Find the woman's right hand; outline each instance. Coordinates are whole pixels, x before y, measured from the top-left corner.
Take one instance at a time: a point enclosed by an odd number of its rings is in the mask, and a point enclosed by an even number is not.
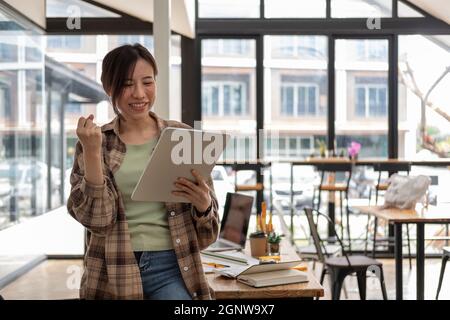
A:
[[[81,117],[79,118],[76,133],[83,147],[84,152],[89,153],[93,155],[97,155],[101,154],[102,141],[102,137],[101,128],[93,122],[94,115],[90,114],[87,118]]]

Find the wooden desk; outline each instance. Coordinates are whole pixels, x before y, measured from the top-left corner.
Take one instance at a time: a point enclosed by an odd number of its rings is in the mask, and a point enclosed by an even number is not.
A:
[[[450,205],[430,206],[427,210],[418,204],[415,210],[405,210],[394,208],[383,209],[381,206],[362,206],[352,207],[363,213],[374,216],[378,218],[383,219],[394,225],[395,243],[396,287],[396,296],[397,300],[403,300],[402,255],[402,224],[416,224],[417,228],[417,251],[416,256],[417,272],[417,286],[416,290],[417,300],[424,300],[424,289],[425,275],[424,271],[425,255],[425,247],[424,224],[446,224],[450,223]]]
[[[310,270],[307,270],[309,281],[305,283],[300,283],[294,284],[273,286],[261,288],[256,288],[246,285],[235,280],[214,274],[206,274],[207,281],[214,292],[216,299],[262,299],[305,298],[324,297],[324,290],[323,288]],[[296,252],[294,247],[286,240],[281,241],[281,261],[286,261],[299,260],[299,257]],[[249,241],[247,241],[247,246],[245,250],[245,254],[250,254]]]

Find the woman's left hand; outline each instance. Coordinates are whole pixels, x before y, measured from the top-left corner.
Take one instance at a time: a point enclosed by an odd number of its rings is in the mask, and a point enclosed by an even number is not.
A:
[[[191,170],[192,173],[196,180],[196,183],[184,178],[178,178],[174,183],[177,190],[171,192],[175,195],[183,197],[189,200],[198,212],[205,212],[210,205],[212,200],[209,192],[210,189],[205,180],[197,171]]]

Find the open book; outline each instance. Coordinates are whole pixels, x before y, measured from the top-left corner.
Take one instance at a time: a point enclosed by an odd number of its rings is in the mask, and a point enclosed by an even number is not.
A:
[[[249,267],[245,267],[216,269],[214,272],[228,277],[236,278],[236,280],[254,287],[262,287],[275,285],[279,285],[303,282],[307,282],[308,278],[307,273],[302,271],[296,270],[291,268],[299,265],[300,261],[293,261],[289,262],[285,262],[270,264],[253,265]]]

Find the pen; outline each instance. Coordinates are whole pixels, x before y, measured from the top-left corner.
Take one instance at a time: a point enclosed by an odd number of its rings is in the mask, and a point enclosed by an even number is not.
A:
[[[216,268],[222,268],[229,267],[229,266],[216,263],[208,263],[204,262],[203,264]]]

